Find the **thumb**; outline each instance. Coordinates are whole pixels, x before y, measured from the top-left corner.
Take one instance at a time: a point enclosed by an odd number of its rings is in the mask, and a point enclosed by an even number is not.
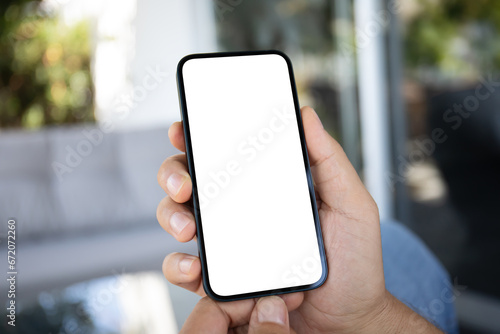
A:
[[[303,107],[301,111],[311,170],[315,185],[315,188],[323,202],[331,208],[355,217],[360,210],[358,203],[373,203],[372,199],[339,143],[328,134],[314,110],[309,107]]]
[[[260,298],[252,312],[249,324],[248,334],[290,334],[288,312],[286,304],[280,297],[274,296]]]

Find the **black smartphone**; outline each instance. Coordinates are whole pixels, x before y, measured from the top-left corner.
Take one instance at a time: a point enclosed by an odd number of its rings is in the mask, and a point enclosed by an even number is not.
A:
[[[319,287],[327,278],[327,268],[323,242],[291,61],[284,53],[277,51],[241,52],[194,54],[181,58],[177,70],[177,80],[189,171],[193,184],[193,206],[197,227],[198,245],[202,268],[203,285],[207,295],[216,300],[226,301],[313,289]]]

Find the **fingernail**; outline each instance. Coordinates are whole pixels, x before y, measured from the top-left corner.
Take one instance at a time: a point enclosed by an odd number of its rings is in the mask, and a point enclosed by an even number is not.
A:
[[[179,270],[185,274],[189,274],[191,266],[195,259],[187,258],[182,260],[179,263]]]
[[[187,214],[179,212],[174,212],[170,218],[170,225],[174,233],[178,235],[190,222],[191,221]]]
[[[286,320],[286,313],[287,311],[286,306],[281,298],[273,296],[275,297],[267,297],[259,300],[257,307],[258,322],[262,323],[265,322],[269,322],[281,324],[285,324]]]
[[[167,181],[167,188],[173,195],[177,195],[180,190],[182,186],[186,181],[188,177],[186,175],[182,175],[177,173],[172,173],[169,177]]]

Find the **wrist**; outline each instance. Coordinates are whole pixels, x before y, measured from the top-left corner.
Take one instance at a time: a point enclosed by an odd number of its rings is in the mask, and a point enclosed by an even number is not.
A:
[[[419,333],[438,333],[442,334],[443,332],[438,329],[424,318],[415,312],[396,298],[389,292],[386,290],[384,298],[379,307],[365,324],[361,331],[357,331],[357,333],[373,333],[402,334],[406,333],[410,334]]]

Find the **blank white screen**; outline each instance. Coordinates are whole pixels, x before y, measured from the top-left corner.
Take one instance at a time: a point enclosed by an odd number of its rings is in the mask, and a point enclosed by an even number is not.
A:
[[[184,65],[182,70],[195,171],[201,206],[200,210],[210,286],[217,295],[227,296],[316,283],[321,278],[322,268],[295,111],[287,63],[283,57],[272,54],[226,57],[189,59]]]

